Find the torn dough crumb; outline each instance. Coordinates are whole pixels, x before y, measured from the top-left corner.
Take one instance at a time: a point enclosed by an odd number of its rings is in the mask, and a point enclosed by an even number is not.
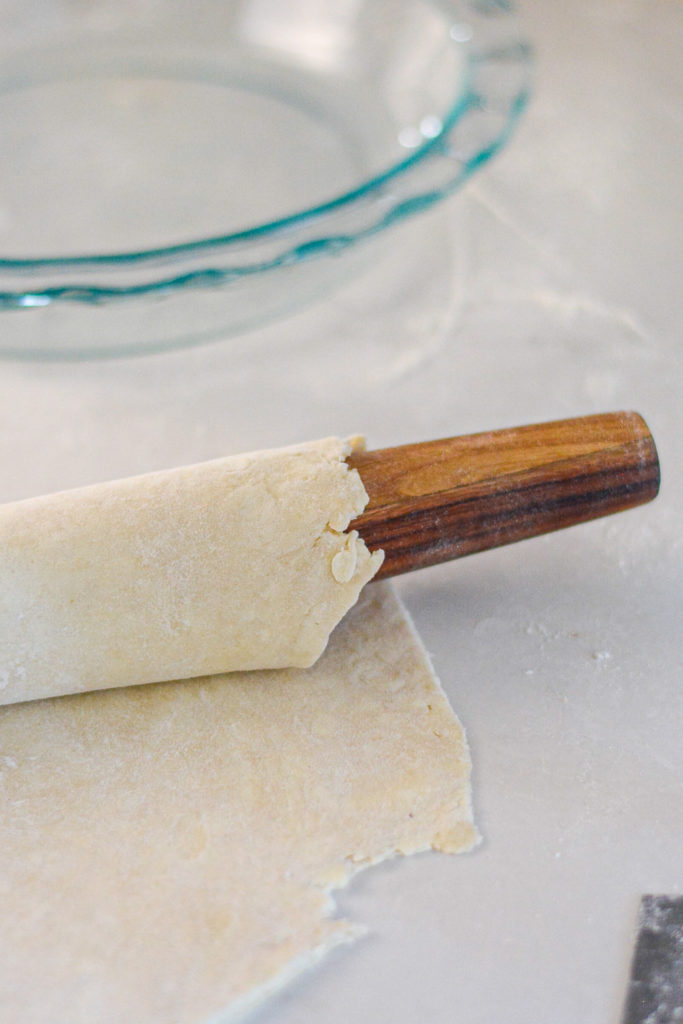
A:
[[[338,583],[348,583],[353,577],[356,571],[358,558],[357,547],[358,535],[357,531],[352,531],[348,534],[344,547],[333,556],[331,566],[333,576]]]

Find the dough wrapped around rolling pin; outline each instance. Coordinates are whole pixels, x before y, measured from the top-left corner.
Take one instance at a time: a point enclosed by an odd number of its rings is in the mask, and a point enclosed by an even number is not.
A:
[[[0,507],[0,704],[81,692],[240,670],[310,666],[324,650],[329,635],[382,563],[381,551],[371,555],[357,534],[344,532],[350,521],[362,511],[369,499],[359,475],[344,460],[361,441],[333,439],[248,454],[20,501]]]

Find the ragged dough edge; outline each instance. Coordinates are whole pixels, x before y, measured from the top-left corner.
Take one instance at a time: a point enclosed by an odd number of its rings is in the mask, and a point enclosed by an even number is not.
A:
[[[251,1014],[300,976],[311,970],[329,953],[340,946],[349,944],[367,934],[367,928],[361,925],[350,925],[345,929],[340,928],[331,933],[325,941],[309,951],[296,957],[275,975],[259,987],[234,1001],[225,1011],[221,1011],[207,1020],[205,1024],[239,1024],[247,1014]]]
[[[352,454],[366,450],[366,438],[362,435],[352,435],[344,439],[331,437],[312,443],[324,457],[337,465],[348,490],[344,503],[329,517],[325,528],[313,544],[321,542],[326,534],[332,534],[337,540],[336,548],[330,559],[330,571],[337,584],[335,591],[339,598],[334,612],[327,615],[329,628],[324,636],[320,635],[320,602],[313,605],[303,619],[296,646],[307,652],[291,662],[291,667],[309,668],[319,659],[326,649],[333,629],[356,603],[364,587],[373,579],[384,560],[384,552],[379,549],[371,553],[357,531],[346,532],[350,524],[367,506],[369,498],[358,470],[349,466],[347,460]],[[352,562],[352,572],[337,577],[334,566],[345,565],[350,554]],[[282,451],[305,450],[309,445],[288,447]]]
[[[423,662],[431,674],[434,685],[438,693],[450,710],[460,727],[463,750],[471,776],[472,764],[471,752],[466,730],[462,722],[453,709],[439,677],[435,671],[431,657],[426,647],[410,613],[403,602],[396,598],[400,605],[407,627],[411,634],[414,644],[422,656]],[[445,845],[431,845],[431,849],[441,852],[467,852],[481,843],[483,838],[474,824],[474,811],[472,801],[471,777],[463,791],[464,800],[461,805],[467,824],[471,830],[472,834],[470,845],[466,847],[458,845],[452,848],[448,844],[448,839],[441,840]],[[458,829],[453,829],[453,835],[450,841],[457,843],[457,837]]]
[[[329,952],[343,945],[349,945],[369,934],[369,928],[363,924],[336,917],[338,907],[333,894],[345,888],[357,874],[367,869],[400,857],[436,852],[453,854],[469,852],[481,843],[483,837],[474,824],[471,783],[472,762],[470,748],[464,726],[452,707],[412,617],[390,583],[385,582],[371,585],[382,593],[385,601],[390,600],[401,615],[424,667],[428,673],[436,694],[442,701],[460,730],[463,755],[469,771],[457,805],[452,810],[452,816],[458,819],[445,830],[440,830],[428,841],[412,845],[404,843],[400,846],[357,861],[347,860],[332,873],[328,883],[318,886],[309,882],[310,889],[319,888],[324,900],[324,909],[320,920],[333,922],[336,927],[329,933],[324,941],[295,957],[273,976],[208,1019],[204,1024],[238,1024],[246,1015],[254,1012],[294,981],[312,970]]]

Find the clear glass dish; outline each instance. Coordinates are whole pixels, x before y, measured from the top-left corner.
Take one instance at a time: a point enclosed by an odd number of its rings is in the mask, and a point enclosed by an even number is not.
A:
[[[303,304],[361,266],[374,238],[454,192],[505,144],[528,98],[530,50],[507,0],[267,0],[111,3],[65,6],[46,28],[38,10],[19,8],[22,30],[4,35],[0,76],[0,352],[15,357],[72,358],[131,353],[191,344],[241,331]]]

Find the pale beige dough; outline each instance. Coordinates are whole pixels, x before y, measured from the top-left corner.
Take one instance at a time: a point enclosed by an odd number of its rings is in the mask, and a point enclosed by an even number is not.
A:
[[[464,736],[390,587],[373,583],[332,636],[326,652],[313,668],[256,672],[85,694],[0,708],[0,1020],[25,1024],[189,1024],[238,1019],[241,1011],[329,949],[358,932],[350,922],[333,918],[330,893],[360,868],[397,853],[468,849],[476,840],[469,800],[469,759]]]
[[[288,448],[252,453],[0,506],[0,704],[71,693],[247,669],[310,666],[321,653],[329,635],[382,562],[381,552],[370,554],[357,534],[343,532],[368,501],[360,476],[343,461],[360,439],[347,442],[333,438]]]

